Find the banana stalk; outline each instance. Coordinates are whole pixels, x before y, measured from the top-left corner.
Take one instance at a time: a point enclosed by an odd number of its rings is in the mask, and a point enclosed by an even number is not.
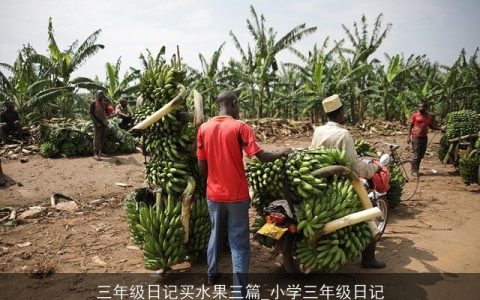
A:
[[[144,130],[168,114],[174,111],[177,107],[185,102],[185,87],[182,86],[180,91],[178,95],[168,103],[166,104],[160,109],[144,120],[132,128],[131,130]]]
[[[363,210],[355,213],[350,214],[341,218],[332,221],[326,224],[322,229],[315,231],[316,235],[313,239],[315,242],[322,236],[338,230],[345,227],[363,222],[381,216],[382,214],[381,210],[377,207],[371,207],[373,208]]]
[[[311,176],[318,177],[324,177],[334,175],[346,176],[350,180],[354,190],[355,190],[358,195],[363,207],[366,209],[372,208],[373,207],[370,200],[369,200],[367,192],[356,173],[347,167],[341,166],[329,166],[313,171]]]
[[[193,177],[189,176],[187,180],[187,186],[184,191],[182,195],[183,196],[182,203],[181,220],[184,230],[184,243],[187,243],[189,239],[189,234],[190,230],[189,229],[191,213],[193,201],[193,193],[194,195],[196,185]]]
[[[200,125],[204,122],[203,99],[201,95],[197,90],[193,90],[194,98],[194,103],[195,113],[194,122],[197,129],[201,126]]]

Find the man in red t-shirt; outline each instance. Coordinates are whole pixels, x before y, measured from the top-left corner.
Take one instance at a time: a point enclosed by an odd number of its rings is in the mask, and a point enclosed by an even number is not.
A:
[[[248,185],[245,173],[242,150],[250,157],[255,156],[262,162],[272,161],[289,154],[292,150],[288,148],[273,153],[263,151],[257,141],[252,129],[244,122],[239,120],[239,105],[234,92],[226,91],[219,94],[216,99],[220,110],[218,115],[200,126],[197,136],[197,149],[198,163],[200,174],[207,178],[207,189],[208,207],[212,224],[212,228],[207,252],[208,270],[208,283],[214,283],[220,275],[217,270],[218,256],[222,238],[222,231],[227,227],[229,245],[231,250],[232,262],[233,286],[242,286],[242,292],[245,296],[250,255],[249,226],[249,219],[248,212],[250,201]]]
[[[412,163],[412,168],[411,172],[413,176],[418,176],[418,173],[421,161],[425,154],[427,146],[428,141],[428,137],[427,135],[429,127],[436,130],[442,130],[444,129],[435,125],[435,119],[434,115],[428,112],[428,106],[425,102],[421,102],[418,107],[418,112],[413,113],[409,120],[408,135],[408,144],[412,143],[413,154]]]

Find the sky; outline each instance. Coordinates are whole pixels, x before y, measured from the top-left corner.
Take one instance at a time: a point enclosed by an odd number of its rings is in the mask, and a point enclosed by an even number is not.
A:
[[[394,25],[382,45],[373,56],[382,59],[385,53],[426,54],[431,59],[447,65],[454,62],[463,47],[470,56],[480,44],[480,16],[480,1],[444,0],[316,0],[298,0],[294,1],[266,0],[252,1],[230,0],[226,1],[214,0],[195,1],[191,0],[101,0],[0,0],[0,62],[13,64],[21,45],[30,43],[39,53],[47,54],[48,44],[47,37],[48,18],[52,17],[56,40],[61,49],[65,49],[77,39],[81,42],[97,29],[103,30],[97,41],[106,47],[74,72],[73,77],[82,76],[93,77],[97,74],[101,80],[105,80],[105,64],[122,57],[122,74],[131,66],[140,68],[139,55],[147,49],[156,54],[162,45],[166,46],[168,59],[175,51],[178,44],[183,61],[195,68],[200,68],[199,53],[209,58],[222,43],[226,42],[221,60],[225,62],[231,57],[239,58],[229,33],[231,29],[243,45],[253,42],[246,27],[246,19],[250,17],[250,5],[254,6],[258,15],[263,14],[266,20],[266,26],[275,28],[279,38],[297,25],[304,23],[309,27],[316,26],[317,31],[296,44],[295,48],[305,53],[316,43],[320,45],[328,35],[332,41],[346,38],[342,23],[349,28],[365,14],[368,23],[372,25],[378,14],[383,13],[383,26],[390,22]],[[297,59],[286,50],[278,56],[281,62],[291,62]]]

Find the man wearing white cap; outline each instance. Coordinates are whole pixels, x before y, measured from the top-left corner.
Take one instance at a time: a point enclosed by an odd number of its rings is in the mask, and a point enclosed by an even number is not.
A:
[[[336,148],[346,151],[346,156],[350,163],[353,171],[360,176],[366,178],[371,178],[375,172],[381,171],[377,165],[363,162],[357,155],[354,144],[354,140],[348,130],[341,125],[345,122],[345,118],[343,106],[339,96],[335,94],[323,100],[322,103],[324,110],[329,120],[325,125],[317,127],[314,132],[312,143],[311,147],[318,147],[322,146],[328,148]],[[384,268],[386,264],[375,259],[375,250],[376,246],[375,241],[371,242],[362,253],[362,266],[365,268]]]

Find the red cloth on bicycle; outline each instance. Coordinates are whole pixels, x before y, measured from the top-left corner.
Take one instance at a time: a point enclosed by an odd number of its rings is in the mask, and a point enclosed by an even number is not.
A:
[[[426,137],[428,132],[428,129],[432,122],[432,118],[430,114],[421,114],[420,112],[417,112],[413,113],[409,120],[409,123],[412,124],[412,137],[415,138],[422,137]]]
[[[388,169],[384,166],[377,160],[373,160],[373,163],[380,167],[380,171],[375,173],[374,174],[371,179],[372,179],[373,185],[375,190],[380,193],[384,193],[388,191],[390,188],[390,173]]]
[[[206,160],[208,168],[207,185],[207,196],[209,200],[217,202],[232,202],[243,201],[249,199],[248,183],[246,178],[243,160],[242,149],[250,157],[256,154],[262,150],[256,139],[252,129],[243,121],[236,120],[229,116],[218,116],[201,125],[197,134],[197,156],[199,160]]]

